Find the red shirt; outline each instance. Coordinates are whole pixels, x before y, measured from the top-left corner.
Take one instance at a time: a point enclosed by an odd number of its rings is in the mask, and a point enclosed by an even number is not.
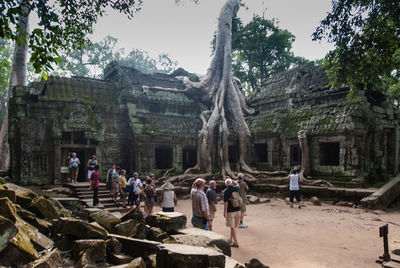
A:
[[[92,188],[99,188],[99,177],[98,170],[95,170],[91,175],[91,180],[92,182],[91,181]]]

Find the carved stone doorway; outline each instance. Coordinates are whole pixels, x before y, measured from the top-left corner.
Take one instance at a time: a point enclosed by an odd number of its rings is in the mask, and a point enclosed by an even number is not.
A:
[[[91,157],[92,155],[96,154],[96,148],[88,148],[65,147],[61,148],[61,160],[62,166],[68,166],[69,159],[74,151],[77,155],[77,159],[78,157],[82,165],[79,166],[78,181],[83,182],[84,182],[88,180],[87,175],[88,171],[87,166],[87,162]]]

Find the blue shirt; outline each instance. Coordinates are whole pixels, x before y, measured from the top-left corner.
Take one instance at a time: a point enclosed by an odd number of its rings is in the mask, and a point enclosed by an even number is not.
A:
[[[233,207],[230,201],[231,195],[232,197],[232,192],[237,191],[235,192],[239,192],[239,186],[235,186],[231,185],[224,190],[224,202],[226,202],[228,203],[227,212],[234,212],[239,211],[242,209],[239,207]]]

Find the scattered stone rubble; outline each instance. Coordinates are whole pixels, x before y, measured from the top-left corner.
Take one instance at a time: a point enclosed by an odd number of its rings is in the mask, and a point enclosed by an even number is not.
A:
[[[0,185],[0,266],[47,268],[60,267],[119,267],[124,268],[171,267],[267,267],[253,265],[253,260],[244,265],[231,258],[230,239],[216,233],[193,228],[186,228],[187,216],[179,212],[169,213],[156,213],[148,215],[134,209],[123,215],[103,210],[87,210],[83,213],[72,212],[66,209],[62,204],[65,200],[50,199],[36,194],[31,190],[9,183]]]

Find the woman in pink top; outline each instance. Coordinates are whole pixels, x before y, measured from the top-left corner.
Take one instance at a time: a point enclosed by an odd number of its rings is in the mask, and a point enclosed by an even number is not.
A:
[[[94,172],[91,174],[90,181],[90,189],[93,189],[93,206],[97,206],[99,203],[98,195],[99,181],[99,176],[98,171],[99,167],[97,164],[94,168]]]

